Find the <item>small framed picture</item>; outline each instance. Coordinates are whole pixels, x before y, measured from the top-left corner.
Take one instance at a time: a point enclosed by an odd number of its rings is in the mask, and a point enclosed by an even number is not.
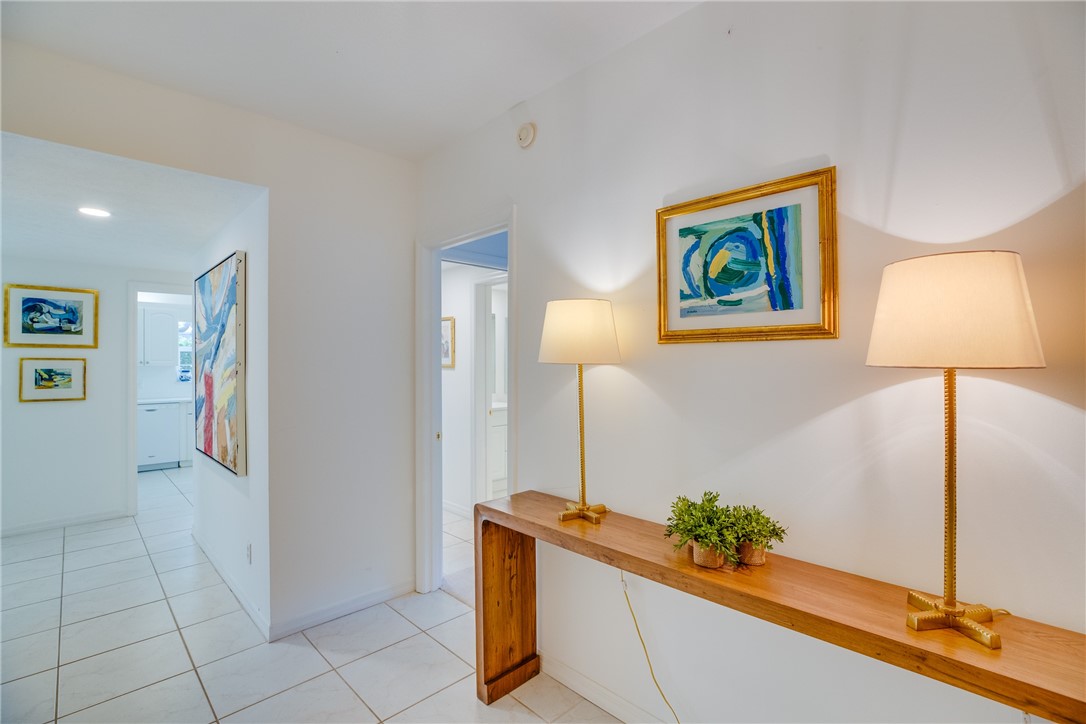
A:
[[[441,367],[451,369],[455,368],[455,318],[450,316],[441,318],[440,356],[441,358]]]
[[[657,211],[658,277],[658,342],[663,343],[744,341],[838,338],[837,245],[834,166],[665,207]]]
[[[97,348],[98,290],[9,284],[5,286],[4,309],[4,346],[17,347],[50,347]]]
[[[57,401],[74,401],[86,399],[86,358],[20,358],[19,402]]]

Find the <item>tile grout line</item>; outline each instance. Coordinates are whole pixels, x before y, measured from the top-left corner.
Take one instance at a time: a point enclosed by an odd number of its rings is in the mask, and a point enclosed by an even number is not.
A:
[[[415,702],[401,710],[396,712],[385,719],[380,721],[386,722],[416,706],[432,698],[463,681],[475,675],[474,669],[471,673],[458,679],[446,686],[416,702]]]
[[[180,676],[181,676],[189,671],[183,671],[183,672],[149,683],[126,692],[117,695],[72,712],[66,713],[66,717],[104,703],[115,700],[132,693],[145,689],[149,687]],[[178,634],[182,642],[186,649],[186,653],[188,653],[187,645],[182,634],[180,633],[180,629],[169,605],[168,599],[163,588],[160,580],[158,582],[164,598],[150,602],[147,604],[138,604],[141,605],[149,605],[149,603],[156,603],[160,600],[166,603],[167,607],[171,614],[171,618],[174,622],[175,630]],[[82,661],[102,653],[107,653],[110,651],[115,651],[130,645],[146,641],[163,636],[168,636],[172,631],[167,631],[167,632],[154,636],[135,642],[131,642],[122,646],[92,655],[78,660]],[[58,666],[57,689],[55,708],[56,717],[54,717],[54,721],[58,720],[59,710],[59,664]],[[189,655],[190,664],[194,664],[192,670],[196,675],[198,680],[203,688],[202,680],[200,678],[190,654]],[[207,699],[212,714],[215,715],[214,709],[210,704],[210,700],[207,698],[206,689],[204,691],[205,699]],[[140,531],[140,540],[146,549],[146,545],[142,537],[142,531]],[[124,609],[120,609],[120,611],[129,610],[140,606],[132,606]],[[99,618],[102,616],[97,616],[87,620],[91,620],[94,618]],[[217,724],[218,720],[216,717],[213,721]],[[158,575],[156,570],[155,576],[157,580]],[[59,651],[58,649],[58,665],[59,663]],[[145,551],[145,555],[150,556]],[[145,576],[146,578],[150,578],[150,576]],[[102,614],[103,616],[110,614]],[[67,662],[71,664],[75,662]],[[152,564],[152,569],[154,569]]]
[[[65,553],[67,534],[66,526],[62,535],[61,558],[60,585],[60,604],[58,609],[57,630],[57,662],[55,680],[54,709],[54,713],[53,720],[55,724],[59,719],[59,708],[61,655],[64,602],[64,569]]]
[[[177,619],[161,581],[160,575],[152,559],[152,567],[155,571],[155,575],[161,589],[178,637],[181,642],[194,674],[212,714],[214,723],[219,724],[219,715],[211,701],[205,685],[196,665]],[[137,529],[140,534],[140,539],[146,550],[146,543],[143,537],[143,532],[137,524]],[[168,475],[162,473],[170,483],[176,489],[175,485]],[[191,525],[189,529],[191,536]]]
[[[331,664],[331,663],[324,654],[309,638],[304,630],[300,632],[305,639],[310,645],[326,662],[330,666],[332,671],[355,696],[363,705],[374,717],[377,722],[381,722],[382,720],[364,699],[346,680],[340,672],[338,667]],[[348,664],[366,657],[361,657],[351,661],[353,662],[347,662]],[[376,653],[375,651],[370,653]],[[290,688],[295,688],[294,686]],[[321,674],[322,676],[325,674]],[[396,645],[392,644],[390,645]]]

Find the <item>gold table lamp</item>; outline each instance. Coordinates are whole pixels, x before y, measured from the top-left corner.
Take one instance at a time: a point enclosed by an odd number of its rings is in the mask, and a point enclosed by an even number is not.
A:
[[[1000,635],[979,623],[992,621],[992,610],[985,605],[960,603],[956,595],[956,369],[1044,368],[1045,364],[1021,261],[1018,253],[1003,251],[979,251],[938,254],[891,263],[884,269],[867,358],[868,366],[944,369],[945,449],[944,590],[942,599],[911,591],[907,602],[921,611],[907,614],[907,626],[919,631],[950,627],[995,650],[1001,647]]]
[[[586,499],[583,364],[619,364],[620,358],[611,305],[608,300],[592,299],[567,299],[547,302],[539,355],[539,363],[577,364],[580,462],[580,501],[567,503],[567,509],[558,514],[562,522],[580,517],[598,525],[607,509],[604,505],[588,505]]]

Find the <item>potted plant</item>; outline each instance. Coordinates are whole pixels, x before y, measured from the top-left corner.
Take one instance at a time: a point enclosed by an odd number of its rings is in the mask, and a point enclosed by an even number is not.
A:
[[[756,506],[734,506],[729,509],[729,521],[734,537],[738,543],[738,559],[746,565],[764,565],[766,550],[772,550],[774,541],[782,543],[787,530],[779,522],[772,519]]]
[[[682,548],[687,542],[693,543],[693,559],[696,564],[711,568],[720,568],[726,561],[735,567],[739,562],[737,550],[738,541],[733,527],[728,524],[729,510],[718,506],[719,493],[705,491],[701,500],[696,502],[684,496],[679,496],[672,505],[671,514],[667,521],[665,537],[677,536],[676,549]]]

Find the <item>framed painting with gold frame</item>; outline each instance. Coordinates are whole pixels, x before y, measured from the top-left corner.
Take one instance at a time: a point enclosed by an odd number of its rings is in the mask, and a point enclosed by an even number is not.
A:
[[[19,402],[60,401],[77,401],[86,399],[86,358],[21,358],[19,370]]]
[[[98,290],[14,284],[6,284],[4,290],[4,345],[11,347],[43,347],[98,348]]]
[[[442,368],[451,369],[455,368],[455,317],[441,317],[440,340],[440,355]]]
[[[835,190],[835,166],[697,199],[657,210],[658,299],[658,341],[662,343],[745,341],[838,338],[838,289]]]

